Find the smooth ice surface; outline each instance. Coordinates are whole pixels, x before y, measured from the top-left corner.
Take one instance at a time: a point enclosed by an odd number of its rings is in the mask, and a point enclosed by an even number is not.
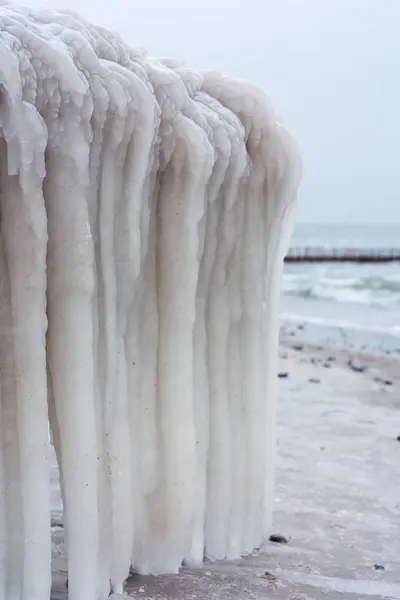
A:
[[[72,600],[96,600],[121,591],[130,567],[141,573],[177,573],[182,563],[198,565],[205,555],[212,559],[236,558],[260,546],[270,529],[275,439],[275,375],[278,327],[277,314],[282,261],[288,242],[301,167],[296,147],[260,89],[214,72],[199,74],[173,59],[156,59],[125,45],[117,35],[86,23],[76,13],[0,6],[0,371],[1,375],[0,482],[0,600],[45,600],[50,592],[50,505],[47,422],[49,418],[60,468],[69,574],[69,595]]]

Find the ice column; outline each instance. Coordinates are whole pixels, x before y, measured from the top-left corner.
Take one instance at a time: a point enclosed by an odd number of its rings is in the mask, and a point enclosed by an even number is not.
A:
[[[88,23],[72,12],[40,10],[0,5],[0,600],[45,600],[51,593],[50,501],[47,424],[50,420],[61,476],[68,569],[68,593],[71,600],[103,600],[110,592],[121,593],[130,568],[142,574],[176,573],[184,565],[200,565],[204,559],[232,559],[253,551],[268,537],[273,499],[275,436],[275,399],[279,296],[283,259],[290,236],[301,165],[296,147],[260,89],[217,73],[196,73],[177,60],[154,58],[125,44],[116,34]]]

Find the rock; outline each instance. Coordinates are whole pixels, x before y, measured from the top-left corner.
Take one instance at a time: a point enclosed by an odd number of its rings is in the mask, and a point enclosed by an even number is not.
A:
[[[287,372],[281,372],[279,373],[278,374],[278,378],[284,379],[289,377],[289,373]]]
[[[336,358],[332,356],[328,356],[326,360],[329,362],[333,362],[337,359]]]
[[[293,345],[293,349],[297,351],[303,351],[304,347],[303,345]]]
[[[384,571],[385,569],[386,568],[382,565],[378,564],[374,564],[373,567],[376,571]]]
[[[360,373],[364,373],[366,370],[366,366],[359,363],[352,362],[351,358],[348,362],[348,366],[355,372]]]
[[[311,378],[307,381],[309,381],[309,383],[317,384],[321,384],[320,379],[316,378]]]
[[[332,367],[331,363],[327,362],[325,363],[323,363],[323,367],[326,368],[330,368]]]
[[[399,443],[400,441],[400,435],[398,435],[397,438],[396,438]]]
[[[288,539],[284,536],[279,534],[273,534],[269,536],[269,541],[280,544],[286,544],[288,543]]]
[[[380,377],[375,377],[374,380],[376,382],[386,386],[391,386],[393,385],[393,381],[389,379],[384,379]]]

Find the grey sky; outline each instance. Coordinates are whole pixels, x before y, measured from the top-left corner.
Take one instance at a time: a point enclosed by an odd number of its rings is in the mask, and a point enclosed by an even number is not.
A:
[[[268,92],[279,112],[299,142],[305,163],[306,177],[301,191],[298,216],[301,221],[400,221],[400,69],[400,0],[110,0],[25,0],[25,4],[73,8],[94,22],[118,30],[129,43],[146,47],[151,54],[182,58],[196,68],[214,68],[254,81]]]

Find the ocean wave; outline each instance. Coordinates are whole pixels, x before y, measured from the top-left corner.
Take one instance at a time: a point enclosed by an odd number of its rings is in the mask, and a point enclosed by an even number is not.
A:
[[[396,269],[389,265],[380,266],[350,265],[339,267],[330,265],[306,266],[302,265],[299,269],[292,265],[291,270],[285,270],[283,281],[283,291],[285,295],[303,298],[311,298],[330,301],[365,304],[381,306],[400,305],[400,274],[398,265]]]

